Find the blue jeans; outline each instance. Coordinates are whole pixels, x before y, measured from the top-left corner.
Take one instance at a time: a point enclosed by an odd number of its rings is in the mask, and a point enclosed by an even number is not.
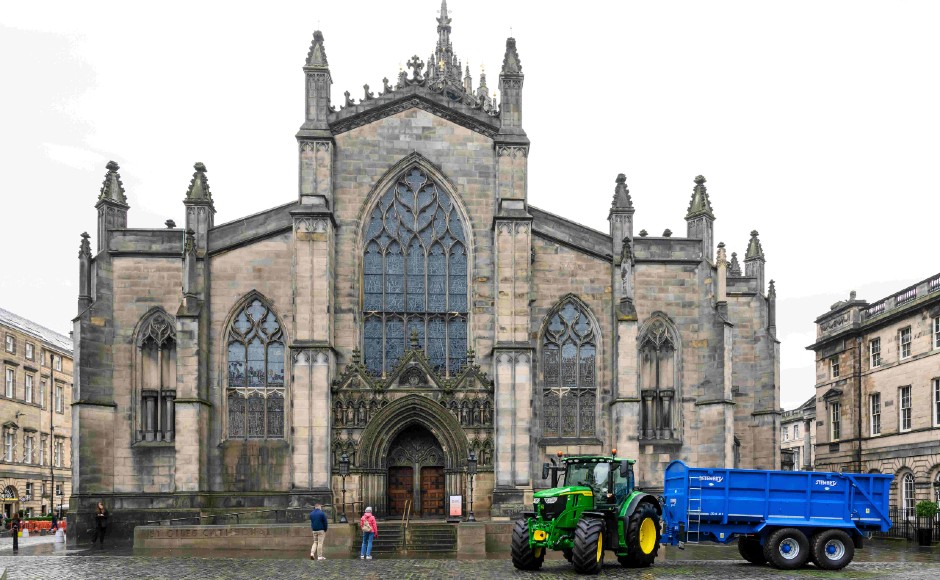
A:
[[[374,532],[363,532],[362,539],[361,556],[371,556],[372,547]]]

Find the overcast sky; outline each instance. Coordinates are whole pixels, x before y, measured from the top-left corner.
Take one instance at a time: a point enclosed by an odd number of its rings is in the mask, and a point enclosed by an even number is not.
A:
[[[477,82],[481,64],[495,89],[507,35],[516,37],[525,76],[523,125],[531,140],[529,203],[604,231],[616,174],[625,172],[636,209],[635,230],[686,232],[684,218],[695,174],[705,174],[716,218],[716,238],[743,257],[750,230],[759,229],[770,278],[777,280],[783,406],[791,409],[813,394],[813,320],[853,289],[871,302],[940,271],[937,246],[940,103],[940,2],[879,2],[528,2],[501,0],[450,0],[454,48]],[[108,159],[118,161],[130,204],[129,227],[160,227],[168,217],[183,223],[182,200],[197,160],[206,164],[220,224],[297,198],[296,132],[303,119],[303,66],[313,30],[322,29],[333,80],[333,104],[342,103],[345,89],[360,98],[365,82],[377,91],[413,53],[426,60],[435,45],[438,0],[398,2],[188,2],[9,2],[0,13],[0,228],[3,243],[0,306],[66,334],[76,313],[79,233],[96,231],[95,203]]]

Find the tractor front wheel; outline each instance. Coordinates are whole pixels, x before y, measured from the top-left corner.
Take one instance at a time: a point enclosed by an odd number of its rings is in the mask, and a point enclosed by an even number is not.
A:
[[[524,519],[520,519],[514,524],[511,541],[511,556],[512,562],[515,568],[522,570],[532,571],[540,569],[544,560],[545,552],[543,547],[533,548],[530,544],[529,537],[528,522]]]
[[[660,517],[655,507],[649,503],[641,503],[636,508],[634,512],[630,517],[626,533],[627,555],[619,557],[618,561],[625,567],[635,568],[648,567],[653,564],[658,552],[658,547],[661,539],[660,526]]]
[[[605,526],[604,521],[599,519],[582,519],[578,522],[575,532],[572,555],[572,563],[577,572],[583,574],[598,574],[603,566],[604,551],[603,538]]]

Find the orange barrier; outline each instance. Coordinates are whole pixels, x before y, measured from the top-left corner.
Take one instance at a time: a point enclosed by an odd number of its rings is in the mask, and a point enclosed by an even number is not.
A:
[[[28,530],[32,533],[42,531],[52,531],[52,522],[47,520],[41,520],[35,521],[31,520],[23,521],[23,528]],[[66,523],[64,519],[57,522],[59,529],[66,530]]]

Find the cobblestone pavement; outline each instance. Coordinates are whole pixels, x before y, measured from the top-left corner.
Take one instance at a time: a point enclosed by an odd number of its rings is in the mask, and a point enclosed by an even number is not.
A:
[[[269,578],[299,579],[304,578],[368,580],[390,578],[401,580],[421,578],[450,579],[516,578],[535,579],[565,577],[578,577],[565,560],[547,560],[540,572],[522,572],[514,570],[508,559],[490,560],[412,560],[400,559],[363,561],[355,560],[273,560],[234,558],[213,559],[184,557],[173,558],[110,555],[106,552],[91,553],[69,551],[68,555],[28,556],[0,556],[0,568],[7,567],[8,579],[58,579],[79,580],[105,578],[114,579],[133,579],[202,580],[240,578],[262,579]],[[828,573],[809,567],[793,572],[785,572],[732,560],[658,562],[650,569],[630,570],[608,563],[599,576],[606,578],[637,578],[643,580],[705,578],[760,580],[790,578],[877,578],[934,579],[940,576],[940,563],[900,562],[855,562],[840,573]]]

